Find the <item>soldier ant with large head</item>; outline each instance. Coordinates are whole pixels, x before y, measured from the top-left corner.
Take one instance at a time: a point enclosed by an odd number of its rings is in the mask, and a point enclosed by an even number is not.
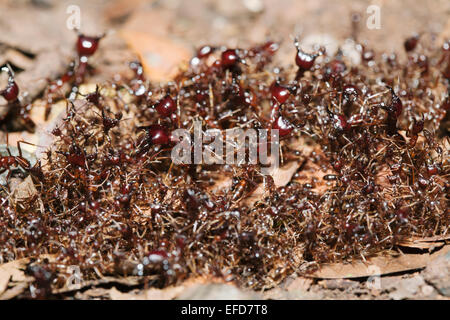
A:
[[[8,126],[8,129],[19,130],[22,128],[24,128],[30,132],[34,132],[35,124],[28,114],[31,108],[31,105],[25,105],[20,101],[19,96],[19,87],[15,80],[15,76],[10,64],[0,69],[3,72],[8,72],[8,81],[6,87],[0,91],[0,95],[7,101],[7,106],[8,110],[4,118],[0,120]]]
[[[24,141],[17,141],[17,147],[19,154],[18,156],[13,156],[9,147],[8,132],[6,135],[6,148],[8,155],[0,155],[0,174],[8,171],[6,179],[7,183],[11,176],[13,169],[20,167],[24,170],[29,172],[33,169],[34,172],[37,173],[38,166],[40,166],[39,162],[36,163],[36,167],[32,167],[29,160],[26,159],[23,155],[21,144],[27,144],[34,145]]]

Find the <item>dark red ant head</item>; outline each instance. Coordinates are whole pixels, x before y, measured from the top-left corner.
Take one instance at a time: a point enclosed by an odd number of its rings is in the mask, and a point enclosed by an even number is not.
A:
[[[100,40],[104,37],[103,36],[97,37],[86,36],[82,34],[79,34],[76,47],[77,48],[77,52],[80,57],[85,56],[83,57],[88,57],[92,55],[97,51],[99,44]]]
[[[8,85],[5,89],[1,91],[1,95],[9,102],[11,102],[17,100],[19,92],[19,89],[17,84],[15,83],[17,82],[11,81],[13,82],[9,82]]]
[[[142,127],[147,131],[147,136],[150,142],[155,145],[161,145],[168,144],[169,142],[169,134],[167,128],[161,125],[157,124],[156,124],[151,125],[146,127]]]
[[[111,118],[106,115],[105,110],[106,109],[102,109],[102,121],[104,128],[105,135],[106,134],[108,134],[109,130],[117,126],[119,123],[123,115],[122,114],[120,111],[114,115],[114,118]]]
[[[162,116],[167,117],[176,112],[177,106],[175,101],[170,95],[166,95],[165,97],[158,102],[155,108],[158,113]]]
[[[408,218],[410,214],[410,209],[407,207],[403,206],[398,209],[397,209],[395,213],[397,218],[401,221],[400,222],[404,223],[408,222]]]
[[[317,54],[313,54],[305,53],[300,47],[298,40],[296,39],[294,43],[296,47],[297,51],[296,57],[295,58],[295,62],[298,67],[299,67],[299,71],[303,72],[306,71],[310,70],[313,66],[316,58],[320,55],[321,55],[323,51],[321,51]]]
[[[306,71],[311,69],[314,64],[315,58],[316,58],[314,55],[308,54],[304,52],[299,49],[297,49],[297,54],[295,60],[296,64],[302,71]]]
[[[281,86],[278,82],[274,82],[271,87],[272,100],[277,103],[282,104],[286,102],[290,95],[290,94],[289,90],[285,87]]]
[[[272,128],[274,129],[278,129],[279,131],[279,135],[280,137],[284,137],[290,134],[294,128],[293,126],[288,120],[281,116],[279,116],[275,121],[273,124]]]
[[[235,66],[240,60],[240,59],[238,55],[237,50],[233,49],[228,49],[223,52],[222,51],[221,60],[221,64],[223,68],[230,68]]]
[[[166,127],[162,125],[158,124],[154,124],[149,126],[137,127],[140,129],[146,130],[145,136],[141,137],[139,140],[138,148],[136,152],[136,157],[139,158],[148,152],[155,146],[168,144],[171,140],[170,135]]]
[[[18,99],[19,92],[19,88],[17,84],[14,79],[14,75],[10,67],[6,67],[2,68],[3,71],[7,71],[9,75],[7,87],[4,89],[0,91],[0,93],[8,102],[12,102]]]
[[[415,49],[418,43],[419,37],[419,35],[415,35],[405,40],[404,45],[405,51],[409,52]]]
[[[85,155],[81,149],[80,147],[73,143],[69,149],[69,152],[57,152],[64,155],[69,163],[74,166],[84,167],[85,165],[86,159]]]

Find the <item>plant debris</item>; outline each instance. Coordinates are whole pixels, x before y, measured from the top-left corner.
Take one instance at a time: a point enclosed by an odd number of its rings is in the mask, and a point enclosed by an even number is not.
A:
[[[212,276],[253,289],[270,289],[298,270],[311,275],[324,263],[364,260],[396,247],[412,238],[447,237],[449,230],[448,193],[449,189],[448,135],[438,129],[448,114],[450,56],[447,42],[441,47],[431,44],[420,51],[408,48],[408,61],[400,62],[396,56],[378,53],[358,43],[362,64],[354,65],[340,52],[330,56],[323,47],[312,53],[303,52],[300,40],[295,42],[297,52],[292,58],[297,67],[278,67],[271,63],[279,45],[271,41],[249,48],[202,47],[186,66],[169,82],[158,84],[147,80],[140,61],[130,61],[128,72],[85,92],[83,85],[94,70],[86,57],[95,54],[99,39],[80,34],[78,39],[95,39],[95,48],[87,53],[78,47],[78,56],[61,77],[50,84],[44,94],[48,116],[54,103],[61,100],[66,103],[66,112],[52,130],[54,140],[43,159],[32,166],[19,156],[1,155],[0,168],[22,178],[27,172],[35,185],[27,195],[12,195],[6,183],[0,192],[0,264],[27,258],[36,259],[25,270],[34,279],[24,297],[44,298],[65,287],[76,265],[83,281],[93,281],[110,276],[138,276],[149,287],[163,288],[196,276]],[[263,176],[260,165],[173,164],[170,155],[174,144],[172,131],[182,128],[192,131],[194,120],[202,121],[202,129],[279,129],[282,170]],[[0,277],[2,288],[9,282]],[[222,188],[212,188],[222,182]],[[52,259],[40,257],[51,254]]]

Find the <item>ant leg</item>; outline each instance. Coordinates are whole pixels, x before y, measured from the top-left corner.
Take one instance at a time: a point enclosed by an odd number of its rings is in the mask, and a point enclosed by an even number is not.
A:
[[[22,157],[23,157],[22,153],[22,149],[20,144],[21,142],[22,141],[17,141],[17,147],[19,152],[19,156]]]
[[[9,148],[9,134],[7,130],[5,130],[6,132],[6,148],[9,155],[10,156],[12,156],[12,154]]]
[[[38,145],[28,142],[27,142],[23,140],[19,140],[18,142],[17,140],[17,147],[19,152],[19,156],[22,157],[23,157],[22,151],[21,144],[26,144],[34,146],[39,147]]]
[[[48,148],[45,146],[39,145],[29,142],[23,140],[19,140],[17,143],[17,146],[19,150],[19,152],[21,151],[21,147],[18,145],[22,143],[25,144],[33,146],[40,148]]]
[[[19,153],[19,157],[16,157],[16,159],[23,168],[27,170],[31,168],[31,165],[29,161],[23,157],[23,154],[21,144],[26,144],[31,145],[36,147],[40,147],[45,148],[42,146],[36,145],[36,144],[21,140],[17,141],[17,146]],[[37,161],[35,165],[36,167],[37,163]]]
[[[12,172],[12,170],[10,169],[8,169],[8,173],[6,179],[6,183],[8,186],[9,189],[9,180],[11,176]]]

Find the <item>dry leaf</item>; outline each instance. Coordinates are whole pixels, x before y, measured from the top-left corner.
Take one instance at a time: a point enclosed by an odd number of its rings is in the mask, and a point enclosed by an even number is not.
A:
[[[308,292],[313,283],[313,279],[303,277],[299,277],[292,277],[283,282],[281,285],[267,291],[263,295],[265,299],[271,299],[275,300],[286,299],[310,299],[315,297]]]
[[[429,237],[425,237],[419,238],[421,237],[413,237],[407,240],[417,243],[424,242],[439,242],[443,241],[450,240],[450,234],[446,235],[440,235]]]
[[[26,282],[22,282],[15,284],[13,287],[7,290],[2,294],[0,294],[0,300],[9,300],[14,298],[20,295],[21,294],[28,288],[29,284]]]
[[[172,287],[168,287],[164,289],[159,289],[153,288],[134,293],[125,293],[117,290],[114,286],[108,293],[112,300],[172,300],[180,294],[185,290],[185,286],[181,285],[181,286]]]
[[[0,65],[5,65],[8,63],[25,70],[26,69],[30,69],[33,64],[33,60],[19,51],[18,51],[14,49],[7,49],[0,57]]]
[[[35,187],[32,179],[31,176],[27,176],[27,178],[15,187],[12,191],[12,195],[14,200],[19,202],[33,197],[37,194],[37,190]]]
[[[450,239],[450,235],[445,235],[443,236],[437,236],[421,238],[417,237],[412,238],[401,241],[398,245],[402,247],[405,247],[421,249],[425,250],[432,251],[445,245],[448,239],[449,240]]]
[[[146,74],[151,80],[158,81],[170,81],[178,72],[180,65],[188,61],[191,55],[191,52],[181,45],[167,38],[144,32],[123,30],[120,34],[140,58],[143,64]]]
[[[134,286],[138,285],[142,282],[142,278],[136,277],[127,277],[123,278],[119,277],[105,277],[95,280],[85,281],[75,285],[66,286],[60,289],[52,291],[55,294],[61,294],[70,292],[77,291],[91,287],[108,284],[119,284],[123,286]]]
[[[138,8],[140,8],[140,5],[145,1],[141,0],[118,0],[112,1],[107,3],[105,10],[104,9],[105,18],[113,22],[122,20],[125,18]]]
[[[446,246],[434,254],[403,254],[395,256],[380,256],[369,259],[366,262],[360,261],[348,264],[343,263],[325,264],[317,271],[311,274],[304,275],[310,277],[328,279],[353,278],[357,278],[389,274],[424,268],[428,262],[450,251],[450,246]]]
[[[111,300],[144,300],[142,297],[142,295],[139,295],[131,293],[125,293],[118,290],[114,287],[111,288],[111,289],[107,291],[107,294],[109,294]]]
[[[403,241],[398,244],[398,246],[402,247],[419,249],[422,250],[427,250],[430,252],[440,248],[444,246],[446,244],[443,242],[420,242],[414,243],[416,242],[411,242]]]
[[[300,166],[302,164],[298,161],[294,161],[296,162],[291,162],[282,167],[278,168],[274,168],[270,174],[272,177],[274,181],[276,187],[280,187],[285,186],[290,182],[292,177]]]
[[[305,292],[309,290],[309,289],[313,283],[313,280],[309,278],[301,277],[296,277],[291,281],[287,283],[284,287],[285,290],[290,291],[296,290],[300,290]]]
[[[274,181],[274,183],[277,188],[280,187],[285,186],[291,181],[292,177],[298,169],[300,167],[301,163],[297,161],[292,161],[294,162],[290,162],[284,166],[279,168],[274,168],[270,173]],[[252,205],[257,201],[263,198],[265,193],[266,193],[266,189],[264,184],[260,184],[257,188],[249,197],[245,199],[244,203],[247,205]]]
[[[33,277],[26,275],[24,271],[31,262],[30,258],[23,258],[0,265],[0,300],[9,299],[13,298],[22,293],[34,279]],[[42,261],[46,260],[51,261],[55,261],[56,255],[44,254],[36,258],[35,261]]]
[[[31,278],[25,275],[23,270],[26,268],[27,263],[29,263],[29,259],[26,258],[22,259],[16,260],[0,265],[0,299],[4,299],[4,293],[7,289],[10,282],[28,282]]]
[[[151,288],[144,290],[135,290],[128,292],[119,291],[115,286],[110,289],[96,288],[89,289],[85,293],[92,297],[108,297],[113,300],[169,300],[174,299],[187,290],[194,287],[210,284],[223,284],[223,280],[218,278],[204,277],[194,277],[186,280],[179,285],[173,285],[163,289]],[[118,279],[110,278],[111,283],[119,283],[124,284],[123,280],[128,279]],[[134,281],[142,280],[142,278],[132,277]],[[96,283],[101,284],[107,283],[104,281],[98,282]],[[91,283],[94,287],[96,284]],[[86,289],[86,286],[82,287]],[[119,280],[121,281],[114,281]]]

